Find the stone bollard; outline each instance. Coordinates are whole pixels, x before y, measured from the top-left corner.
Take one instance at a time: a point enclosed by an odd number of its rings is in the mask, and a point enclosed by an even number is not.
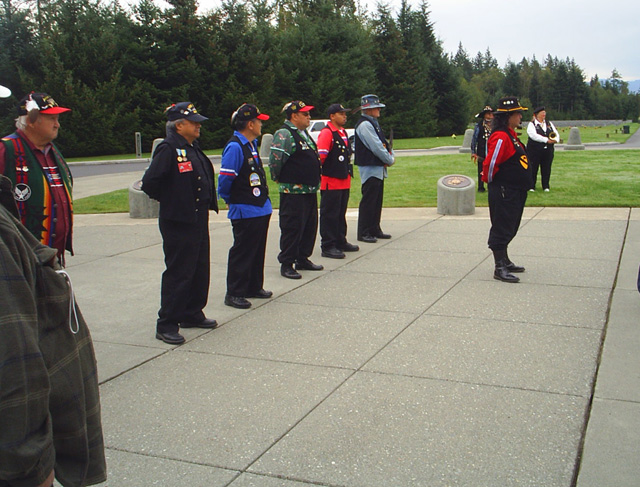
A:
[[[475,182],[467,176],[461,175],[448,175],[439,179],[437,185],[437,213],[444,215],[471,215],[475,213],[475,205],[476,189]]]
[[[571,127],[569,135],[567,144],[564,146],[564,150],[584,150],[585,146],[582,144],[579,129],[578,127]]]
[[[270,149],[273,139],[273,135],[268,133],[262,135],[259,153],[260,153],[260,158],[263,159],[263,164],[268,160],[270,153]]]
[[[459,148],[459,153],[470,153],[472,152],[471,147],[471,143],[473,135],[474,130],[472,129],[466,129],[464,135],[463,143],[461,148]]]
[[[130,218],[143,219],[157,218],[159,211],[159,202],[148,197],[148,195],[141,190],[142,182],[140,179],[132,183],[129,188],[129,198]],[[156,148],[165,139],[161,138],[155,138],[152,144],[151,157],[152,158]]]
[[[153,218],[157,218],[159,211],[159,202],[148,197],[148,195],[141,190],[142,182],[143,181],[139,180],[131,184],[129,188],[129,198],[130,218],[146,219]]]

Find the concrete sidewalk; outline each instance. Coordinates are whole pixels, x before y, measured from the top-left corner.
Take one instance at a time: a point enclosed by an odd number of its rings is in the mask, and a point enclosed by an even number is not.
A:
[[[223,325],[214,331],[186,329],[187,344],[174,348],[154,339],[163,258],[156,220],[132,220],[126,215],[77,215],[75,222],[75,255],[67,263],[78,301],[92,331],[98,357],[110,487],[183,486],[187,487],[418,486],[637,486],[640,472],[637,454],[640,448],[640,296],[635,288],[640,252],[640,213],[635,209],[582,209],[526,208],[523,225],[510,250],[513,260],[528,268],[516,286],[492,280],[493,263],[486,242],[489,225],[487,208],[479,208],[474,216],[442,217],[430,209],[384,209],[382,226],[394,239],[367,245],[339,261],[321,258],[319,248],[311,259],[326,266],[323,272],[306,272],[298,282],[279,276],[277,213],[272,220],[267,251],[266,288],[275,291],[273,300],[253,300],[254,308],[244,311],[224,306],[226,258],[233,237],[226,216],[211,214],[212,276],[207,315]],[[349,211],[350,238],[355,244],[355,211]]]

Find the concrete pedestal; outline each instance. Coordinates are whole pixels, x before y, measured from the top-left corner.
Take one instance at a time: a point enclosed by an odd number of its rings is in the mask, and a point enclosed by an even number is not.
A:
[[[570,130],[569,137],[567,143],[564,148],[564,150],[585,150],[585,146],[582,144],[579,129],[578,127],[572,127]]]
[[[475,182],[467,176],[461,175],[448,175],[439,179],[437,185],[437,213],[444,215],[471,215],[475,213],[475,203],[476,189]]]
[[[139,180],[131,184],[129,188],[129,198],[130,218],[147,219],[158,217],[159,209],[159,202],[148,197],[141,189],[142,182]]]
[[[471,147],[471,143],[473,136],[474,129],[466,129],[465,132],[462,146],[459,150],[459,153],[470,153],[472,152]]]

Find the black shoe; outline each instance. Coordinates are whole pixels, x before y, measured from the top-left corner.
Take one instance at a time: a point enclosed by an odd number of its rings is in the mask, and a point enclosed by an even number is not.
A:
[[[325,268],[321,265],[317,265],[312,262],[307,258],[307,259],[300,260],[296,261],[296,270],[301,270],[320,271],[324,269]]]
[[[321,254],[322,256],[323,257],[337,259],[341,259],[345,258],[345,254],[340,250],[334,247],[323,250],[322,250]]]
[[[185,338],[177,332],[162,333],[158,332],[156,334],[156,339],[160,340],[168,344],[177,345],[185,343]]]
[[[355,252],[360,250],[359,246],[347,242],[343,244],[338,246],[338,249],[343,251],[344,252]]]
[[[375,243],[377,242],[377,238],[369,235],[364,235],[360,237],[359,236],[358,241],[360,241],[368,243]]]
[[[486,191],[484,187],[485,186],[481,186],[478,188],[478,192],[484,192]]]
[[[519,266],[510,261],[509,260],[506,267],[509,272],[514,273],[521,273],[525,272],[525,267],[521,266]]]
[[[504,259],[508,271],[514,273],[520,273],[525,272],[525,268],[521,266],[518,266],[511,261],[508,255],[508,250],[505,250]]]
[[[291,279],[301,279],[302,276],[294,269],[293,268],[292,264],[282,264],[281,267],[281,275],[284,277]]]
[[[504,282],[512,283],[516,283],[520,281],[519,278],[510,274],[507,268],[506,263],[502,262],[502,263],[496,265],[494,273],[494,279],[500,280]]]
[[[393,237],[389,234],[386,234],[382,232],[374,236],[379,239],[390,239]]]
[[[238,297],[226,295],[224,299],[224,303],[225,305],[240,309],[247,309],[251,307],[251,303],[243,297]]]
[[[253,298],[264,299],[268,299],[272,297],[273,296],[273,292],[272,291],[268,291],[264,289],[260,289],[260,290],[253,294],[247,297]]]
[[[218,324],[216,320],[212,319],[205,318],[202,322],[181,322],[180,325],[181,328],[194,328],[213,329],[217,328]]]

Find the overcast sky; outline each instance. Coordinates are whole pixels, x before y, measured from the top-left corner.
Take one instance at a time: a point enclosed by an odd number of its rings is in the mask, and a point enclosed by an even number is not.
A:
[[[541,0],[429,0],[431,15],[437,37],[442,40],[444,49],[448,53],[456,53],[460,41],[472,59],[480,51],[484,53],[488,47],[501,66],[509,59],[517,63],[524,57],[531,59],[534,55],[542,62],[548,53],[561,59],[572,58],[583,69],[587,80],[596,74],[601,78],[608,78],[615,67],[626,81],[640,80],[640,0]],[[213,8],[221,4],[221,0],[198,0],[201,9]],[[359,0],[371,9],[375,10],[376,0]],[[400,5],[400,0],[384,1],[394,7]],[[413,7],[419,6],[420,0],[408,0]]]

